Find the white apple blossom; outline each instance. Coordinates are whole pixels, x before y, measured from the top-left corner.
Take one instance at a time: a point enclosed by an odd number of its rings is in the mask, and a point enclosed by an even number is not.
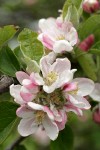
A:
[[[63,92],[66,99],[67,100],[71,103],[70,104],[74,105],[73,106],[78,108],[77,113],[79,112],[80,116],[82,113],[79,109],[89,109],[91,107],[89,103],[86,99],[85,96],[89,95],[93,90],[94,88],[94,82],[92,80],[85,78],[75,78],[77,79],[73,79],[70,83],[65,84],[65,86],[63,88]]]
[[[21,118],[22,118],[18,126],[18,132],[23,136],[27,136],[32,134],[36,132],[39,128],[40,127],[44,128],[43,129],[49,137],[51,140],[55,140],[57,138],[59,131],[58,127],[54,120],[54,116],[52,112],[47,106],[43,106],[32,102],[28,102],[26,106],[24,105],[17,109],[17,110],[16,114]]]
[[[77,69],[72,69],[71,71],[71,65],[70,61],[66,58],[57,58],[55,62],[53,62],[51,57],[48,55],[43,57],[42,57],[40,61],[40,67],[43,75],[44,83],[43,87],[44,91],[48,93],[52,93],[55,89],[59,88],[65,84],[67,82],[71,81],[73,79],[73,75],[76,70]]]
[[[58,18],[57,20],[53,18],[49,18],[47,19],[40,19],[39,23],[39,27],[41,31],[41,32],[38,37],[38,39],[42,42],[44,46],[51,50],[52,50],[56,53],[60,53],[65,51],[70,52],[73,50],[73,46],[77,43],[78,39],[77,32],[76,30],[71,23],[72,22],[63,22],[63,21],[59,23],[58,22]]]

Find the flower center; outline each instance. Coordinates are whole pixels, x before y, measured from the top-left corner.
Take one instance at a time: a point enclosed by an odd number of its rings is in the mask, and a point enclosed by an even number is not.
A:
[[[63,35],[61,35],[57,37],[56,40],[64,40],[65,38],[65,36]]]
[[[50,86],[51,85],[55,82],[58,76],[59,75],[55,72],[51,71],[52,72],[48,73],[47,78],[46,76],[45,81],[46,85]]]
[[[37,112],[36,110],[35,118],[37,123],[40,124],[42,123],[42,121],[44,118],[46,114],[46,113],[40,110],[38,110]]]
[[[67,92],[70,94],[72,94],[77,95],[78,89],[77,87],[77,89],[70,91]]]

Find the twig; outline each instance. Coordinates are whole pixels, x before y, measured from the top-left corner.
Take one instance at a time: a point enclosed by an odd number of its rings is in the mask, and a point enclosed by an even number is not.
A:
[[[5,75],[2,75],[0,78],[0,94],[4,93],[5,92],[9,91],[9,86],[14,83],[14,82],[13,78],[9,77]]]
[[[20,144],[25,138],[26,137],[21,137],[21,136],[10,146],[11,147],[5,150],[14,150],[14,148]]]

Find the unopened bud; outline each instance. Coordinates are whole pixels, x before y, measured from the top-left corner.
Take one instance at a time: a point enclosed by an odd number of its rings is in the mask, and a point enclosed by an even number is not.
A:
[[[96,108],[93,113],[93,118],[94,122],[100,124],[100,112],[99,108]]]
[[[79,48],[84,51],[88,51],[94,43],[94,35],[92,34],[90,35],[79,44]]]
[[[83,5],[83,10],[88,13],[93,13],[97,11],[100,7],[99,1],[97,0],[84,0]]]

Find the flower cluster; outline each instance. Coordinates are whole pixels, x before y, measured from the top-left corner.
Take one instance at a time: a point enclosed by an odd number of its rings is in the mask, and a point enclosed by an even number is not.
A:
[[[23,136],[27,136],[34,133],[41,128],[43,130],[44,130],[51,140],[55,140],[57,138],[59,131],[64,129],[67,121],[67,115],[70,111],[80,116],[83,114],[83,110],[86,110],[90,108],[90,104],[85,97],[91,93],[94,88],[94,83],[92,80],[85,78],[74,78],[74,74],[76,71],[76,69],[71,69],[71,63],[69,59],[56,56],[58,53],[69,52],[73,50],[73,46],[77,43],[78,38],[76,29],[72,25],[70,22],[63,22],[61,17],[56,19],[51,18],[47,19],[43,19],[39,21],[39,26],[41,30],[40,34],[39,34],[38,38],[46,48],[52,50],[48,55],[43,56],[40,60],[40,73],[33,72],[30,74],[26,72],[20,71],[16,73],[16,77],[20,84],[18,85],[10,85],[10,94],[14,97],[14,101],[20,105],[16,112],[17,116],[21,118],[18,128],[19,133]]]

